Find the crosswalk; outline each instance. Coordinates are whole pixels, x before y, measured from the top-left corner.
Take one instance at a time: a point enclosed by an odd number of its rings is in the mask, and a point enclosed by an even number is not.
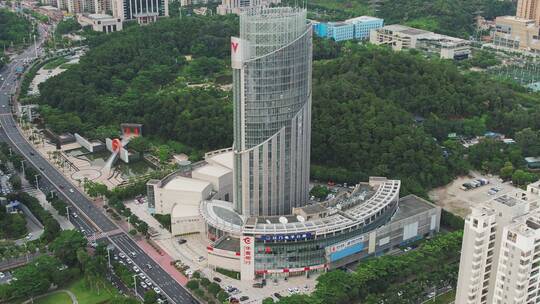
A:
[[[37,189],[30,185],[23,185],[21,189],[23,191],[29,194],[34,197],[40,193],[41,191]]]

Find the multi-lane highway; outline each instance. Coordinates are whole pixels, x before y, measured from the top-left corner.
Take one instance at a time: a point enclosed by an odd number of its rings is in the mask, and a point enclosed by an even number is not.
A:
[[[195,299],[166,272],[144,252],[128,234],[123,231],[113,222],[81,192],[73,185],[26,141],[16,124],[11,112],[9,101],[9,96],[14,93],[17,85],[16,68],[22,66],[25,59],[35,57],[37,51],[39,56],[41,51],[39,47],[43,41],[41,37],[35,46],[30,47],[20,54],[12,58],[12,62],[0,71],[4,79],[0,84],[0,121],[4,134],[10,145],[26,159],[26,165],[32,165],[41,175],[40,183],[49,190],[54,190],[58,196],[71,204],[71,212],[77,212],[79,217],[83,217],[81,226],[92,224],[98,232],[104,233],[110,242],[126,254],[136,252],[132,260],[161,290],[173,303],[198,303]],[[46,28],[40,26],[40,32],[44,32]]]

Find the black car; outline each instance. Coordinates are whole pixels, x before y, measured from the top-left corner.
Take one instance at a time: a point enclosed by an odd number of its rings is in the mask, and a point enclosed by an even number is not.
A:
[[[249,299],[249,297],[247,296],[242,296],[241,298],[240,296],[240,301],[245,301]]]
[[[179,239],[178,242],[179,244],[183,244],[187,242],[187,240],[183,239]]]
[[[280,299],[282,296],[278,293],[274,293],[274,296],[278,299]]]
[[[215,277],[212,279],[216,282],[220,283],[222,280],[220,278],[216,277]]]

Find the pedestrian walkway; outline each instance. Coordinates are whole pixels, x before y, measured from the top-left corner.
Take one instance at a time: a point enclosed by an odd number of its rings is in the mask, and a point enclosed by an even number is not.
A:
[[[72,302],[72,304],[78,304],[78,301],[74,293],[69,290],[63,289],[59,290],[57,290],[43,294],[28,300],[25,301],[21,304],[25,304],[34,303],[35,300],[51,295],[58,293],[67,293],[70,298]]]
[[[50,212],[53,217],[59,224],[62,230],[69,230],[75,228],[73,224],[65,217],[60,215],[56,209],[47,201],[46,196],[41,190],[35,188],[31,185],[29,183],[24,177],[21,177],[22,185],[22,190],[27,193],[36,198],[40,203],[44,209]]]
[[[188,279],[182,274],[171,264],[174,260],[165,250],[161,250],[163,254],[159,254],[145,239],[141,239],[143,240],[136,241],[140,248],[142,248],[144,252],[148,255],[157,263],[161,266],[163,270],[164,270],[180,284],[183,286],[187,285]]]

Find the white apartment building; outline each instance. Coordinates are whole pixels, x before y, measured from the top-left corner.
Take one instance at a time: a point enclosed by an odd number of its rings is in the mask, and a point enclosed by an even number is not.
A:
[[[514,193],[502,195],[487,202],[473,207],[470,215],[466,218],[465,223],[457,288],[456,303],[463,304],[475,304],[492,303],[503,304],[536,303],[536,293],[538,268],[537,261],[533,258],[540,249],[540,245],[535,252],[536,240],[540,240],[540,225],[533,225],[538,221],[533,219],[540,217],[540,210],[536,209],[538,196],[530,192],[518,191]]]
[[[222,0],[222,2],[217,8],[217,13],[221,15],[231,14],[239,14],[243,10],[260,7],[268,7],[273,4],[277,4],[281,3],[281,0]]]

